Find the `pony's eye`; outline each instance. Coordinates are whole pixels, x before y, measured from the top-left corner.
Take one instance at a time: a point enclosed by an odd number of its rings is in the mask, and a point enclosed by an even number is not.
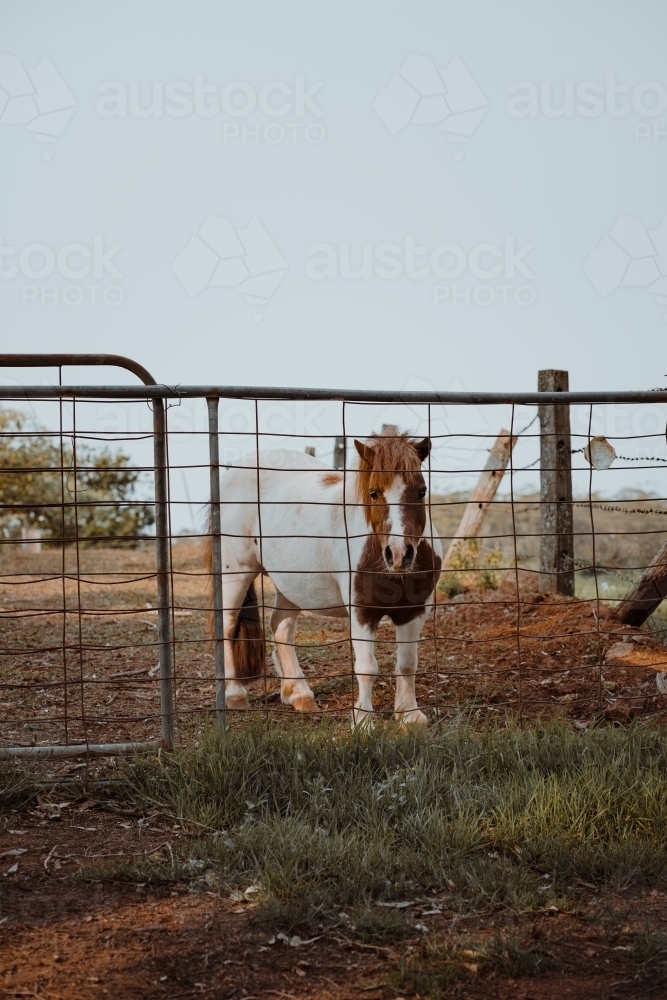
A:
[[[427,494],[427,490],[425,487],[419,490],[419,498],[421,499],[425,498],[426,494]]]
[[[377,500],[378,496],[378,492],[375,490],[371,490],[369,495],[372,500]]]

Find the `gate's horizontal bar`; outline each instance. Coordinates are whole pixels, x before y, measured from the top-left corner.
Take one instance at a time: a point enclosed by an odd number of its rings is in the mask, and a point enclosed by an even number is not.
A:
[[[117,756],[136,752],[157,751],[163,746],[161,740],[141,743],[122,743],[57,746],[41,746],[0,748],[0,759],[7,758],[23,758],[42,759],[65,758],[87,756]]]
[[[396,403],[466,405],[487,405],[510,404],[525,405],[641,403],[652,402],[667,403],[667,390],[647,390],[575,392],[517,392],[511,393],[473,392],[419,392],[372,390],[344,390],[309,388],[175,385],[113,386],[4,386],[0,387],[0,398],[13,400],[38,398],[42,399],[70,397],[97,399],[142,399],[221,398],[244,399],[346,401],[352,403]]]

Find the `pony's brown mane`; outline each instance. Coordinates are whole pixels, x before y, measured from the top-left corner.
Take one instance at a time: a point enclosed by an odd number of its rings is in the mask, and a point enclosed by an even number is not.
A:
[[[416,449],[416,442],[406,431],[400,434],[380,435],[374,433],[367,439],[365,453],[370,459],[360,456],[359,471],[356,478],[356,487],[357,497],[360,503],[367,504],[370,490],[383,490],[389,487],[397,473],[403,475],[407,485],[414,485],[421,471],[421,459]]]

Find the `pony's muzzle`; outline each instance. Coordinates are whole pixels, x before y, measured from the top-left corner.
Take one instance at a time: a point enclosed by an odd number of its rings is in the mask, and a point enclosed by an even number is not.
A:
[[[392,539],[385,547],[383,551],[384,558],[387,568],[393,573],[410,571],[413,566],[415,558],[415,547],[411,544],[406,544],[397,540]]]

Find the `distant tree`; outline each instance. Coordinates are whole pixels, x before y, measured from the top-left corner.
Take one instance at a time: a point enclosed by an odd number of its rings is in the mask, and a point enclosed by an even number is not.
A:
[[[9,409],[0,409],[0,532],[7,538],[24,527],[38,528],[45,540],[73,539],[78,531],[79,538],[108,538],[108,544],[128,544],[130,540],[144,533],[154,522],[154,505],[134,499],[141,473],[129,467],[130,456],[104,448],[96,450],[77,440],[75,457],[70,437],[63,437],[62,450],[60,436],[49,436],[25,414]],[[75,495],[77,502],[76,515],[74,508]]]

